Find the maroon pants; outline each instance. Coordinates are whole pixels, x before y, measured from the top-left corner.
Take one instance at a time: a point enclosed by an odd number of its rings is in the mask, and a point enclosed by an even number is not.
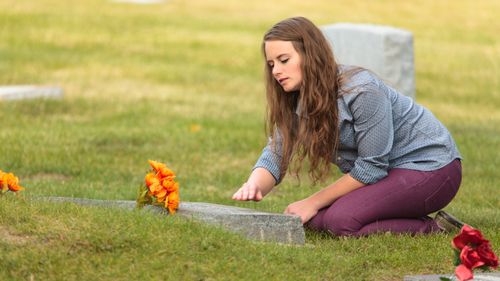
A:
[[[308,222],[307,226],[315,230],[326,231],[336,235],[345,236],[363,236],[379,232],[406,233],[429,233],[439,231],[438,225],[427,215],[443,208],[453,199],[457,192],[461,181],[461,161],[457,159],[444,167],[434,171],[420,171],[396,168],[389,171],[388,176],[378,182],[355,190],[341,197],[328,207],[322,209]]]

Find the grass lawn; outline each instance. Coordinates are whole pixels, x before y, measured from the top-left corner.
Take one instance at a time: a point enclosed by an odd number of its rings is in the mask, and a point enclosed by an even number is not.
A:
[[[31,196],[70,196],[103,199],[133,200],[148,168],[148,158],[164,162],[177,173],[182,201],[201,201],[245,207],[281,213],[289,203],[303,198],[322,187],[312,185],[304,175],[300,184],[290,176],[262,202],[233,202],[229,197],[245,181],[265,142],[264,125],[265,102],[260,44],[262,35],[273,23],[290,16],[303,15],[319,25],[345,21],[384,24],[407,29],[414,33],[417,92],[417,101],[430,109],[451,131],[464,158],[464,178],[458,195],[446,209],[482,231],[491,242],[496,253],[500,254],[500,179],[497,169],[500,164],[500,41],[497,17],[500,13],[500,2],[493,0],[425,1],[262,1],[171,0],[157,5],[136,5],[100,0],[71,1],[43,0],[32,1],[0,0],[0,85],[39,84],[61,86],[64,90],[64,100],[0,101],[0,170],[16,173],[25,189],[22,198],[7,196],[0,198],[0,280],[401,280],[406,275],[453,272],[451,241],[452,235],[408,236],[383,234],[359,239],[339,239],[307,231],[306,245],[302,247],[253,242],[222,230],[179,218],[146,215],[140,211],[128,213],[117,210],[33,201]]]

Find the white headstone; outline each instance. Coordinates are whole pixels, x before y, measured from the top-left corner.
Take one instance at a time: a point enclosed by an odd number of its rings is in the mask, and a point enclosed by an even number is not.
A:
[[[365,24],[337,23],[339,24],[326,25],[321,28],[325,36],[331,43],[335,57],[340,64],[361,66],[370,70],[377,74],[391,86],[403,94],[410,97],[415,98],[415,79],[414,62],[413,37],[412,33],[408,31],[387,26]]]
[[[63,97],[63,90],[57,87],[41,86],[23,85],[18,86],[6,86],[0,87],[0,100],[18,100],[22,99],[43,98],[54,98],[58,99]]]

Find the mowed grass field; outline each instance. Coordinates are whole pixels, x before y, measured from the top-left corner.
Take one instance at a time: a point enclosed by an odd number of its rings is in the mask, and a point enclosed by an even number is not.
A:
[[[500,28],[497,17],[500,13],[500,2],[494,0],[454,1],[260,1],[171,0],[158,5],[137,5],[100,0],[71,1],[43,0],[32,1],[0,0],[0,85],[38,84],[58,86],[64,88],[64,100],[0,101],[0,170],[16,173],[25,189],[21,197],[7,196],[0,198],[0,280],[401,280],[406,275],[453,272],[451,241],[452,235],[409,236],[384,234],[358,239],[341,239],[307,231],[306,246],[294,246],[253,242],[236,235],[192,221],[117,210],[45,203],[32,199],[36,196],[69,196],[102,199],[133,200],[148,168],[148,158],[164,162],[175,171],[181,186],[181,201],[200,201],[238,206],[281,213],[289,203],[303,198],[322,187],[312,185],[304,173],[300,183],[289,177],[262,202],[235,202],[229,198],[245,180],[266,142],[264,130],[265,102],[260,44],[263,33],[277,21],[292,16],[306,16],[319,25],[341,22],[376,23],[407,29],[414,34],[417,93],[417,101],[430,109],[451,131],[464,158],[462,187],[455,199],[446,209],[466,222],[480,229],[500,253],[500,81]]]

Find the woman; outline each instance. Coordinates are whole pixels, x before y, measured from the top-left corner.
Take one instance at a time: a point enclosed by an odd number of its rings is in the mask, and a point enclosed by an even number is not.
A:
[[[461,226],[460,222],[443,212],[438,213],[434,220],[426,216],[443,208],[452,200],[458,190],[461,180],[460,154],[448,130],[426,109],[386,85],[372,73],[360,68],[337,65],[331,49],[322,33],[312,22],[301,16],[284,20],[276,24],[264,36],[262,47],[266,62],[266,84],[268,107],[267,127],[271,136],[269,142],[256,164],[248,180],[232,197],[236,200],[260,200],[276,185],[281,181],[289,168],[298,174],[304,159],[310,160],[309,174],[315,182],[324,179],[330,169],[330,163],[334,162],[344,174],[335,182],[305,199],[292,203],[286,208],[285,213],[300,216],[302,222],[313,229],[326,231],[338,235],[361,236],[379,232],[408,233],[428,233],[451,230],[450,226]]]

